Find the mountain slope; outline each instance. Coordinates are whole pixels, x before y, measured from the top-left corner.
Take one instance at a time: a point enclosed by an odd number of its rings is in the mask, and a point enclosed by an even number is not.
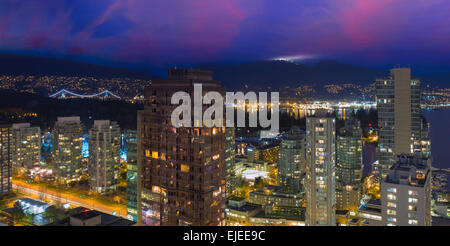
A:
[[[311,65],[307,65],[285,61],[263,61],[238,64],[204,64],[196,66],[198,69],[211,70],[214,78],[221,81],[229,89],[237,90],[243,88],[246,84],[250,88],[262,88],[266,87],[279,88],[286,86],[295,87],[301,85],[315,85],[320,87],[326,84],[331,83],[341,84],[342,83],[355,83],[365,85],[372,83],[377,78],[386,76],[387,72],[379,70],[370,69],[357,66],[330,61],[326,61]]]
[[[68,76],[96,77],[101,78],[127,77],[131,78],[148,79],[152,79],[157,77],[146,71],[140,71],[123,68],[116,68],[86,63],[65,59],[61,59],[41,57],[9,54],[0,54],[0,75],[32,75],[41,76],[45,75]]]

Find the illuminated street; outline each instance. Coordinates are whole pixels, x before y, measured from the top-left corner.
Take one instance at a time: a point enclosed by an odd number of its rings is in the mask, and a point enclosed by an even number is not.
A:
[[[38,199],[44,198],[45,202],[53,203],[57,201],[61,203],[70,203],[71,206],[81,206],[90,209],[96,210],[110,214],[117,213],[114,215],[126,218],[126,207],[122,205],[107,205],[96,200],[95,199],[86,197],[82,198],[78,197],[75,195],[67,193],[63,193],[59,194],[56,192],[47,189],[45,192],[39,190],[39,188],[35,185],[25,183],[21,181],[13,180],[13,189],[20,193],[31,196]]]

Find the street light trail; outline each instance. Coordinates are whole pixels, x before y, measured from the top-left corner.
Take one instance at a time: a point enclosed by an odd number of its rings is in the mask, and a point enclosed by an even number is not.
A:
[[[13,184],[13,189],[15,189],[22,193],[34,195],[47,197],[54,200],[58,201],[62,203],[69,203],[73,205],[84,207],[93,210],[95,210],[109,214],[113,214],[114,211],[118,212],[117,213],[116,217],[117,216],[124,218],[126,218],[126,213],[123,213],[114,209],[108,208],[108,206],[100,204],[92,205],[89,204],[89,201],[84,201],[81,199],[78,201],[72,200],[74,199],[69,199],[54,195],[49,192],[46,192],[38,191],[34,189],[26,187],[19,185]]]

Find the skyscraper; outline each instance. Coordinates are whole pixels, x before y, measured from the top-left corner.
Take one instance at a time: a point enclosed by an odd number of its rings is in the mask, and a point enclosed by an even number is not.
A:
[[[236,184],[235,165],[235,128],[233,127],[228,127],[225,129],[226,145],[226,157],[225,161],[226,165],[226,189],[227,197],[232,195],[233,190]]]
[[[138,213],[140,205],[139,204],[140,199],[139,198],[140,194],[139,187],[139,171],[137,163],[137,147],[138,143],[137,138],[137,132],[134,130],[126,130],[125,133],[127,156],[127,218],[136,222],[138,222]]]
[[[303,190],[301,182],[304,176],[305,172],[305,137],[304,133],[297,127],[292,127],[288,133],[287,138],[283,139],[278,150],[278,185],[283,186],[285,190],[293,193],[297,193]]]
[[[71,182],[80,180],[82,173],[81,153],[82,143],[82,124],[79,117],[75,116],[73,117],[58,117],[52,132],[52,153],[54,164],[54,173],[56,174],[56,178],[59,183],[66,184]]]
[[[336,168],[336,208],[339,210],[351,210],[356,211],[356,210],[360,204],[361,182],[362,176],[362,131],[360,126],[360,122],[354,119],[350,119],[345,122],[345,126],[338,131],[336,145],[337,149]]]
[[[29,123],[20,123],[18,124],[13,124],[12,127],[13,136],[12,145],[12,157],[13,172],[18,173],[23,173],[35,167],[39,167],[41,159],[41,145],[40,140],[41,136],[41,132],[39,127],[31,127]]]
[[[379,137],[379,157],[380,173],[384,178],[388,170],[395,162],[395,155],[404,153],[410,154],[425,147],[422,146],[422,131],[427,131],[423,126],[420,111],[421,96],[420,85],[420,81],[416,79],[411,79],[411,72],[410,68],[393,68],[390,77],[376,80],[376,94],[378,115]]]
[[[12,185],[11,181],[12,177],[11,151],[12,133],[12,129],[10,125],[0,125],[0,198],[3,196],[8,194],[12,192]]]
[[[313,226],[332,226],[336,225],[336,220],[335,213],[336,209],[335,188],[335,144],[336,140],[335,131],[335,118],[327,116],[325,112],[318,111],[315,116],[311,116],[306,118],[306,196],[307,202],[306,225]]]
[[[397,161],[388,171],[386,178],[381,183],[382,221],[384,225],[388,225],[409,226],[413,225],[424,226],[431,226],[431,160],[423,156],[419,151],[413,154],[403,154],[398,156]]]
[[[88,169],[89,173],[89,181],[91,189],[92,190],[99,193],[105,193],[117,191],[117,187],[120,182],[120,129],[117,122],[106,120],[95,120],[94,125],[89,132],[89,165]]]
[[[224,95],[225,92],[219,81],[212,80],[212,72],[189,69],[169,69],[168,79],[152,81],[152,85],[145,89],[145,109],[139,116],[138,129],[139,144],[138,149],[138,162],[142,162],[142,208],[143,216],[149,216],[158,220],[160,225],[220,225],[224,223],[224,213],[226,198],[225,188],[226,182],[225,149],[226,151],[225,127],[202,127],[202,122],[194,122],[194,126],[199,123],[200,127],[183,127],[175,128],[171,122],[171,113],[178,105],[171,105],[171,98],[174,93],[181,91],[188,93],[192,101],[200,99],[202,95],[194,95],[194,85],[198,83],[202,85],[203,92],[216,91]],[[210,105],[202,105],[204,110]]]

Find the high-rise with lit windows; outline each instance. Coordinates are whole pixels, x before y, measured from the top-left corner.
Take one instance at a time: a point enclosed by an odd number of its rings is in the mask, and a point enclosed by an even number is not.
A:
[[[136,222],[138,222],[138,212],[140,207],[139,200],[140,202],[139,175],[139,171],[137,163],[137,149],[138,143],[136,130],[127,130],[124,134],[125,141],[127,154],[127,189],[126,193],[127,199],[127,218]]]
[[[93,126],[89,132],[89,164],[88,168],[89,176],[89,182],[91,190],[100,193],[108,193],[116,191],[119,183],[120,183],[120,128],[117,122],[106,120],[95,120]]]
[[[81,160],[82,154],[82,129],[83,127],[79,117],[75,116],[73,117],[58,117],[52,132],[52,154],[54,165],[54,171],[58,183],[67,184],[73,181],[79,181],[82,175],[82,164]]]
[[[362,131],[360,126],[360,122],[352,118],[345,121],[345,126],[340,129],[337,134],[336,151],[336,208],[339,210],[351,210],[356,211],[356,210],[360,204],[361,184],[362,174]]]
[[[297,127],[292,127],[288,133],[286,139],[283,139],[278,150],[278,185],[282,186],[285,190],[289,192],[296,193],[303,191],[302,183],[305,173],[305,136],[304,132]]]
[[[391,70],[391,74],[388,78],[376,80],[376,95],[378,115],[379,139],[378,141],[380,174],[384,177],[390,167],[394,164],[396,155],[404,153],[410,154],[416,151],[420,151],[424,150],[429,153],[429,138],[422,139],[425,133],[421,132],[429,129],[423,126],[421,115],[421,98],[420,81],[416,79],[411,78],[411,68],[395,68]]]
[[[40,127],[31,127],[29,123],[18,123],[12,125],[13,138],[12,145],[12,164],[14,173],[23,173],[35,167],[39,167],[41,159],[41,134]]]
[[[381,197],[382,219],[383,225],[394,226],[411,226],[415,225],[422,226],[431,226],[431,160],[423,156],[420,152],[408,155],[404,154],[398,156],[397,161],[388,171],[386,178],[381,183]]]
[[[0,198],[3,196],[8,194],[12,192],[12,172],[11,153],[12,131],[11,125],[0,125]]]
[[[203,92],[216,91],[224,96],[226,90],[221,86],[219,81],[212,80],[212,72],[189,69],[169,69],[168,79],[158,80],[153,80],[151,86],[145,88],[145,105],[144,110],[138,117],[138,136],[139,140],[138,153],[138,162],[141,162],[142,170],[142,211],[143,223],[148,223],[152,217],[161,225],[223,225],[225,221],[226,191],[226,175],[225,154],[226,150],[225,127],[205,127],[199,122],[193,122],[191,127],[174,127],[171,121],[171,115],[176,106],[170,103],[173,94],[180,91],[188,93],[192,100],[191,107],[193,108],[194,100],[200,100],[203,94],[194,95],[194,86],[201,83]],[[202,112],[211,106],[204,104]]]
[[[226,189],[227,197],[231,196],[236,185],[235,162],[235,128],[233,127],[228,127],[225,129],[226,145],[226,157],[225,161],[226,165],[226,171],[227,175],[226,178]]]
[[[306,198],[307,202],[306,225],[313,226],[332,226],[336,225],[336,218],[335,213],[336,209],[335,186],[335,144],[336,140],[335,131],[335,118],[327,116],[325,112],[318,111],[315,116],[306,117]]]

